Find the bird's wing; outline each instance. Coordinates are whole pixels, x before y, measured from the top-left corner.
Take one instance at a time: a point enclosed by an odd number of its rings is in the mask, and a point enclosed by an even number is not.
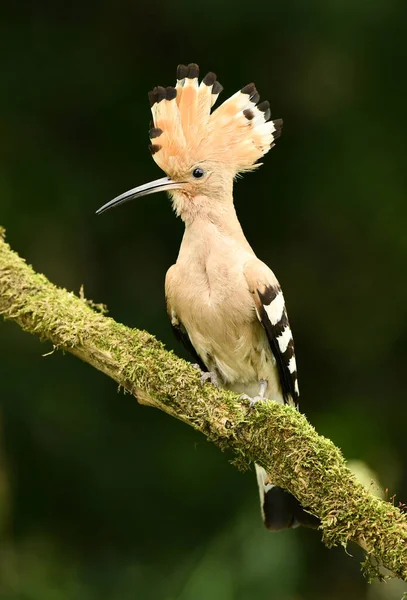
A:
[[[297,403],[299,395],[296,362],[294,348],[294,343],[289,323],[283,294],[277,279],[269,268],[257,258],[246,263],[244,273],[250,291],[252,295],[257,316],[265,330],[271,350],[275,359],[279,375],[284,400],[288,403]]]
[[[196,351],[190,339],[186,329],[182,323],[173,311],[171,313],[168,311],[170,317],[172,329],[178,341],[180,341],[191,355],[200,368],[202,372],[207,372],[208,370],[206,366]]]
[[[191,355],[202,371],[207,372],[208,370],[204,363],[196,351],[192,343],[185,327],[179,319],[174,309],[171,305],[171,302],[168,293],[173,272],[171,267],[166,275],[166,306],[172,329],[178,341],[182,343],[186,349]]]

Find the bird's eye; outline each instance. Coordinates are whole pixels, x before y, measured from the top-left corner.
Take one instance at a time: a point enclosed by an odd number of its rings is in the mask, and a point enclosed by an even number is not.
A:
[[[193,170],[192,174],[194,178],[200,178],[204,176],[205,175],[205,171],[202,168],[198,167]]]

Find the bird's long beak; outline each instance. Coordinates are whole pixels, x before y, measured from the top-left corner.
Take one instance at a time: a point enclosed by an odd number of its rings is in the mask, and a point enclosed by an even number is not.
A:
[[[99,215],[112,208],[120,205],[130,200],[151,194],[162,191],[177,189],[182,187],[182,183],[173,181],[170,177],[165,177],[160,179],[159,179],[132,189],[118,196],[104,205],[95,212]]]

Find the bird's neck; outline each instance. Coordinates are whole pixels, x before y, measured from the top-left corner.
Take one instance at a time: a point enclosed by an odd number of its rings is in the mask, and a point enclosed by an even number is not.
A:
[[[188,250],[195,249],[192,253],[201,256],[207,253],[214,244],[219,248],[226,244],[229,248],[232,241],[234,246],[239,246],[247,250],[252,251],[250,246],[245,237],[234,207],[232,197],[229,202],[215,203],[208,202],[206,198],[202,197],[200,201],[202,208],[194,214],[194,218],[188,219],[184,219],[185,225],[185,230],[181,250],[188,248]]]

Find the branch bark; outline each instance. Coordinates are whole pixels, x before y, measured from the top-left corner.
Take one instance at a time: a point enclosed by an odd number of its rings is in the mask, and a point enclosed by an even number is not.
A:
[[[222,450],[229,449],[234,453],[236,466],[246,469],[255,461],[266,469],[275,483],[290,491],[320,519],[323,541],[329,547],[340,544],[345,547],[351,540],[364,548],[369,558],[388,569],[396,576],[407,581],[407,515],[391,504],[380,500],[358,482],[347,468],[340,450],[329,440],[317,434],[304,416],[291,407],[272,402],[259,403],[253,410],[234,393],[215,389],[210,384],[201,388],[196,370],[188,363],[178,358],[149,333],[124,326],[98,312],[86,300],[55,286],[42,275],[38,274],[15,253],[4,240],[4,230],[0,230],[0,314],[29,332],[51,342],[55,347],[68,351],[104,373],[137,398],[139,403],[155,407],[183,421],[204,434]]]

